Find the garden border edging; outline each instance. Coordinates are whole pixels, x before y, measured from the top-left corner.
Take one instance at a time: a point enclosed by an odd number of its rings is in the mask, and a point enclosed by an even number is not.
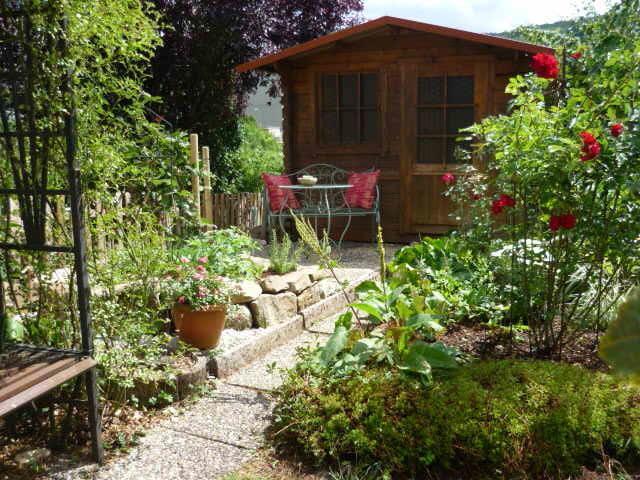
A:
[[[347,307],[347,301],[342,292],[338,291],[324,299],[302,310],[297,314],[280,324],[268,328],[261,334],[244,343],[238,345],[226,352],[208,359],[208,369],[210,374],[222,379],[228,377],[245,366],[264,356],[272,350],[286,343],[299,335],[307,328],[330,316],[338,313]],[[367,280],[375,280],[379,278],[379,271],[373,270],[353,280],[346,290],[352,301],[356,286]]]

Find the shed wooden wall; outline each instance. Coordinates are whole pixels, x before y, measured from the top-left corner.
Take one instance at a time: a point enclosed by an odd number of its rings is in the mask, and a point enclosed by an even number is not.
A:
[[[489,65],[489,88],[487,106],[489,113],[504,112],[508,99],[504,91],[510,77],[528,70],[529,57],[521,52],[397,28],[388,28],[372,36],[336,43],[323,50],[277,64],[275,69],[281,74],[284,88],[283,106],[284,112],[283,131],[286,169],[292,171],[313,163],[328,163],[359,172],[373,166],[381,169],[382,222],[386,241],[412,241],[418,234],[403,232],[402,219],[400,166],[403,89],[401,67],[404,62],[415,60],[427,63],[472,59],[485,59]],[[381,138],[379,144],[372,146],[359,145],[350,147],[321,145],[318,139],[316,111],[317,76],[322,72],[344,73],[351,71],[355,72],[374,71],[379,72]],[[371,222],[367,219],[354,219],[348,239],[368,241],[372,238]],[[442,202],[440,208],[447,208],[446,202]]]

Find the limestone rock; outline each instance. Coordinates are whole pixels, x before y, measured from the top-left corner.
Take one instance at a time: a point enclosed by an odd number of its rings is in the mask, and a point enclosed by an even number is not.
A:
[[[332,295],[340,290],[341,288],[340,284],[333,278],[327,278],[320,281],[316,284],[317,288],[321,291],[321,298],[324,299]]]
[[[298,295],[312,285],[312,284],[308,271],[302,271],[300,272],[293,272],[287,275],[286,278],[288,286],[289,291],[293,292],[294,294]]]
[[[302,292],[297,298],[298,304],[298,311],[301,311],[312,305],[317,303],[322,300],[321,293],[316,284]]]
[[[250,309],[245,305],[233,305],[228,310],[225,322],[225,328],[230,328],[236,330],[243,330],[251,328],[253,321]]]
[[[324,279],[331,277],[331,272],[327,269],[316,269],[310,272],[310,277],[313,282],[317,282]]]
[[[238,282],[234,282],[229,285],[231,289],[231,303],[236,304],[241,304],[248,303],[256,299],[262,293],[262,289],[258,283],[250,280],[243,280]]]
[[[279,324],[294,316],[297,312],[297,299],[296,295],[290,292],[285,292],[276,295],[268,294],[263,294],[253,301],[249,305],[256,326],[264,328]]]
[[[288,283],[284,277],[280,275],[270,275],[261,280],[261,284],[262,288],[265,293],[273,293],[273,294],[282,292],[288,289],[289,287]]]
[[[301,311],[318,302],[328,297],[339,290],[340,288],[339,284],[333,278],[329,278],[320,281],[304,291],[298,296],[298,310]]]
[[[270,267],[270,263],[269,259],[261,257],[253,256],[249,255],[247,258],[262,269],[264,271],[268,270]]]

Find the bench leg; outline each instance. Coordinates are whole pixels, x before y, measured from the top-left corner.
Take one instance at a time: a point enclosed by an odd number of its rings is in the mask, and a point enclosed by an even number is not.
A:
[[[99,408],[96,381],[96,369],[94,366],[84,374],[88,400],[89,423],[92,445],[92,456],[97,463],[102,464],[104,459],[104,455],[101,432],[102,427],[101,422],[101,416],[99,410]]]

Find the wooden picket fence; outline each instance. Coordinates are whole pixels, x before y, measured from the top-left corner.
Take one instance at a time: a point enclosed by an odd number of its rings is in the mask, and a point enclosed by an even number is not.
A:
[[[213,212],[213,224],[220,228],[224,228],[234,226],[241,228],[242,230],[249,231],[255,227],[261,225],[264,205],[263,196],[259,193],[247,192],[231,194],[218,193],[212,194]]]
[[[224,228],[235,226],[247,232],[262,224],[264,202],[261,193],[248,192],[229,194],[212,192],[211,179],[209,175],[211,168],[209,147],[204,146],[200,148],[197,134],[190,134],[190,160],[195,172],[199,171],[203,173],[202,185],[200,175],[194,174],[192,178],[192,193],[195,206],[205,224],[215,225],[219,228]]]

